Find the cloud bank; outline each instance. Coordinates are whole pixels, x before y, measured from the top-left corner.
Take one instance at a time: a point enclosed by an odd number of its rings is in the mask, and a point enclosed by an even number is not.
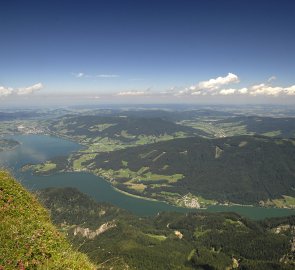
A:
[[[240,82],[239,77],[236,75],[232,73],[228,73],[226,76],[222,77],[213,78],[205,81],[200,81],[200,82],[196,84],[179,91],[177,94],[180,95],[208,95],[206,94],[216,95],[218,90],[222,87],[229,84],[235,84]],[[227,94],[228,91],[222,91],[221,95],[222,94]]]
[[[38,83],[36,84],[28,87],[22,88],[20,88],[16,90],[16,94],[19,95],[28,95],[38,91],[42,89],[43,87],[42,83]]]
[[[245,87],[240,88],[232,87],[234,83],[235,84],[239,84],[240,80],[238,76],[232,73],[228,73],[226,76],[222,77],[213,78],[206,81],[201,81],[198,83],[189,87],[187,87],[177,92],[173,92],[175,96],[181,96],[186,95],[197,96],[201,95],[206,96],[206,95],[213,96],[219,95],[223,96],[238,95],[246,95],[254,97],[257,96],[270,96],[274,97],[283,96],[295,96],[295,84],[287,87],[279,86],[273,86],[271,83],[277,79],[274,75],[267,79],[267,82],[252,85]],[[227,89],[226,86],[230,86]]]
[[[295,85],[292,85],[288,87],[275,86],[267,85],[263,83],[258,85],[253,85],[250,89],[249,94],[252,96],[257,96],[261,95],[270,96],[276,96],[285,95],[290,96],[295,95]]]
[[[251,97],[262,96],[269,96],[273,97],[284,96],[295,96],[295,85],[285,87],[281,86],[273,86],[272,83],[277,80],[275,76],[268,77],[267,82],[264,82],[247,86],[240,86],[240,78],[235,74],[229,72],[227,75],[209,79],[207,80],[201,81],[189,87],[172,87],[164,91],[157,92],[151,93],[149,88],[145,90],[122,91],[114,95],[123,97],[128,96],[145,96],[149,95],[154,96],[174,96],[178,97],[187,96],[232,96],[247,96]]]
[[[3,86],[0,86],[0,97],[5,97],[13,95],[23,96],[25,95],[29,95],[41,90],[41,89],[45,88],[44,87],[42,83],[38,83],[31,86],[20,88],[15,89],[11,88],[7,88]]]
[[[0,97],[5,97],[11,95],[13,93],[13,89],[11,88],[6,88],[2,86],[0,86]]]
[[[234,89],[230,88],[231,89],[224,89],[220,90],[219,94],[222,95],[229,95],[233,94],[238,90]]]

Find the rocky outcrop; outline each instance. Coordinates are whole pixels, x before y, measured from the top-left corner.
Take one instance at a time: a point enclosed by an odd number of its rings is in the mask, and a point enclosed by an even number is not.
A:
[[[180,239],[184,238],[183,237],[183,234],[179,231],[175,230],[174,232],[175,236],[179,238]]]
[[[285,224],[287,225],[281,225],[271,230],[276,234],[284,233],[288,231],[291,233],[290,246],[290,251],[286,254],[280,259],[280,262],[287,263],[294,265],[295,257],[295,226],[293,225]]]
[[[112,221],[103,224],[98,228],[96,230],[92,230],[88,228],[84,228],[79,226],[76,227],[73,232],[74,236],[80,235],[89,239],[93,239],[97,236],[107,231],[108,230],[117,226],[115,222],[116,221]]]

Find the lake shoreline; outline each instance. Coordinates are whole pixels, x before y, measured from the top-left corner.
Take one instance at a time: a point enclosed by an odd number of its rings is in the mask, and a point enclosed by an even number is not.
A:
[[[80,171],[82,172],[58,172],[53,175],[42,176],[40,175],[31,175],[27,172],[21,172],[20,168],[26,164],[42,163],[56,156],[64,156],[79,150],[83,146],[57,137],[45,135],[16,135],[18,136],[10,136],[22,143],[14,150],[0,153],[0,164],[6,168],[11,168],[25,186],[35,190],[51,187],[72,187],[77,189],[98,201],[110,203],[135,214],[139,216],[151,216],[164,211],[188,212],[193,211],[224,212],[235,212],[242,216],[253,219],[261,219],[275,217],[295,215],[295,210],[291,209],[269,208],[252,206],[224,205],[221,204],[207,207],[207,209],[187,208],[173,205],[167,202],[161,201],[151,198],[142,197],[120,190],[112,185],[110,181],[92,172]]]

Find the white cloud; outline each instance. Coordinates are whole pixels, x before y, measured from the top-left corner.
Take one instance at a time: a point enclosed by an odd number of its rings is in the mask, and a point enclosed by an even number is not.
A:
[[[295,85],[292,85],[292,86],[285,88],[284,91],[286,95],[295,95]]]
[[[210,93],[211,95],[215,95],[219,93],[218,91],[221,87],[229,84],[238,83],[240,78],[236,75],[232,73],[228,73],[226,76],[222,77],[213,78],[206,81],[202,81],[196,84],[186,88],[178,92],[179,95],[198,95],[203,94],[201,95],[206,95]]]
[[[248,92],[248,88],[245,87],[245,88],[238,89],[238,92],[241,94],[247,94]]]
[[[120,77],[119,75],[115,74],[96,74],[98,75],[85,74],[84,72],[80,72],[78,73],[72,73],[72,75],[73,75],[77,78],[116,78]]]
[[[232,73],[228,73],[228,75],[224,77],[219,77],[206,81],[202,81],[198,84],[197,88],[196,86],[190,87],[191,90],[195,90],[194,87],[196,88],[203,89],[215,90],[219,88],[223,85],[225,85],[233,83],[238,83],[239,81],[239,80],[238,76]]]
[[[31,86],[23,88],[20,88],[16,90],[15,91],[17,95],[26,95],[31,94],[35,92],[40,91],[43,87],[42,83],[39,83],[35,84]]]
[[[285,95],[292,96],[290,95],[295,95],[295,85],[292,85],[288,87],[277,86],[273,86],[262,83],[260,84],[251,86],[249,89],[248,94],[252,96],[261,96],[261,95],[278,97],[279,96]]]
[[[174,96],[191,95],[208,95],[212,96],[219,95],[231,95],[236,94],[254,96],[271,96],[275,97],[283,95],[291,96],[295,96],[295,84],[287,87],[279,86],[272,86],[270,82],[277,80],[275,76],[268,77],[268,83],[262,83],[254,85],[248,87],[238,88],[226,88],[223,86],[235,83],[239,83],[240,81],[238,76],[232,73],[228,73],[226,77],[219,77],[207,80],[208,81],[202,81],[195,85],[181,89],[176,93],[174,93]]]
[[[222,95],[229,95],[233,94],[238,90],[234,89],[230,88],[232,89],[224,89],[220,90],[219,94]]]
[[[225,89],[220,90],[218,93],[216,92],[211,93],[211,95],[217,95],[215,94],[225,95],[240,94],[247,94],[248,92],[248,88],[244,87],[244,88],[237,89],[233,88]]]
[[[191,93],[191,95],[201,95],[202,93],[201,91],[196,91]],[[204,93],[203,93],[204,94]]]
[[[269,96],[277,96],[283,93],[284,88],[279,86],[275,87],[262,83],[262,84],[257,85],[253,85],[250,89],[249,94],[252,96],[266,95]]]
[[[43,87],[42,83],[38,83],[31,86],[20,88],[15,89],[11,88],[7,88],[7,87],[0,86],[0,97],[6,97],[14,94],[22,96],[25,95],[33,94],[33,93],[42,89]]]
[[[151,93],[151,91],[152,87],[149,87],[144,90],[135,90],[123,91],[116,94],[116,96],[139,96],[150,95]]]
[[[13,88],[8,88],[1,86],[0,87],[0,97],[5,97],[11,95],[13,92]]]
[[[239,77],[233,73],[229,73],[225,76],[221,76],[204,81],[201,81],[198,83],[189,87],[182,88],[180,87],[173,87],[164,91],[158,93],[161,95],[171,95],[176,96],[189,95],[196,96],[200,95],[202,96],[209,95],[213,96],[218,95],[237,95],[235,94],[254,96],[271,96],[276,97],[282,95],[295,96],[295,84],[287,87],[279,86],[272,86],[271,82],[276,80],[275,75],[268,78],[267,83],[262,83],[246,87],[240,88],[239,87],[235,88],[226,88],[227,85],[236,84],[240,82]],[[146,90],[134,90],[122,91],[114,95],[121,96],[140,96],[149,95],[150,88]],[[116,78],[121,76],[114,74],[107,74],[89,75],[82,72],[74,74],[77,78],[85,78],[89,77],[104,78]],[[38,85],[42,87],[41,85],[37,84],[31,87],[23,88],[12,91],[19,95],[31,93],[38,90]],[[2,87],[0,90],[0,95],[2,96],[11,94],[11,89],[6,88]]]
[[[267,81],[270,82],[271,82],[277,79],[276,76],[272,76],[270,77],[269,77]]]
[[[141,96],[147,94],[146,91],[125,91],[117,93],[117,96]]]

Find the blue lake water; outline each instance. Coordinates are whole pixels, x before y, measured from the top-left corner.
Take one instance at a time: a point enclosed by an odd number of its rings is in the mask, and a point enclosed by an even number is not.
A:
[[[91,174],[82,172],[72,173],[73,172],[62,173],[46,176],[38,176],[27,173],[21,173],[20,168],[24,165],[30,163],[37,163],[42,162],[56,156],[66,156],[75,151],[81,149],[80,145],[74,142],[50,136],[38,135],[20,135],[7,137],[19,141],[21,145],[10,151],[0,152],[0,166],[9,168],[20,182],[28,188],[34,190],[49,187],[74,187],[89,195],[98,201],[108,202],[125,209],[138,215],[152,215],[162,211],[174,211],[187,212],[191,210],[173,206],[162,202],[146,200],[129,196],[115,190],[110,183],[101,178]],[[274,217],[290,215],[295,215],[295,210],[267,208],[240,206],[213,206],[205,211],[214,212],[220,212],[229,211],[236,212],[244,216],[256,219],[260,219],[268,217]]]

